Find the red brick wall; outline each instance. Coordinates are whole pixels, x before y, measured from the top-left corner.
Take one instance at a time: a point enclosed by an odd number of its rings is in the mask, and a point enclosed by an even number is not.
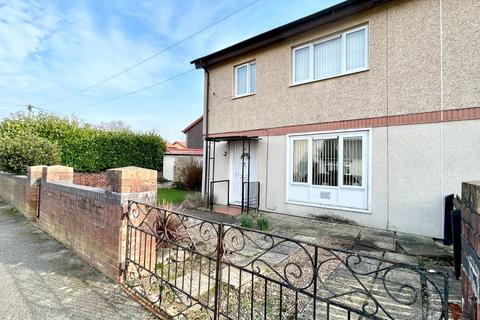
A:
[[[119,265],[122,257],[123,207],[120,203],[119,198],[114,195],[109,196],[102,191],[94,190],[89,187],[42,182],[40,201],[40,211],[39,224],[42,229],[70,248],[82,258],[94,267],[113,279],[118,280],[119,274]]]
[[[480,298],[479,300],[480,282],[479,274],[480,268],[480,182],[462,183],[462,199],[463,203],[462,212],[462,263],[461,274],[462,286],[463,308],[463,314],[465,319],[480,319]]]
[[[74,184],[87,186],[103,188],[105,189],[107,184],[106,179],[106,174],[105,172],[93,173],[75,172],[74,174],[73,181]]]
[[[36,166],[30,168],[27,176],[16,175],[0,172],[0,197],[1,197],[12,205],[28,219],[32,219],[36,216],[37,210],[38,188],[37,178],[41,177],[42,166]]]
[[[0,196],[12,204],[25,214],[36,217],[38,203],[39,212],[38,223],[43,230],[64,244],[95,268],[116,281],[121,281],[121,264],[125,261],[126,235],[126,218],[128,199],[152,204],[156,203],[156,195],[157,171],[133,167],[121,168],[108,170],[105,174],[106,190],[92,187],[73,184],[74,173],[72,168],[63,166],[36,166],[29,168],[27,176],[16,176],[5,173],[0,173]],[[135,252],[144,262],[146,256],[153,261],[147,260],[151,265],[155,267],[155,240],[132,236],[132,240],[145,249]],[[37,182],[41,176],[40,190]]]

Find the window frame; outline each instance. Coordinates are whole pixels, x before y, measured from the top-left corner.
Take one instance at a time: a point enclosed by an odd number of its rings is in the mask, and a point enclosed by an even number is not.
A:
[[[365,71],[369,69],[369,31],[368,24],[367,24],[336,33],[308,43],[292,47],[292,54],[291,61],[292,67],[291,86],[294,86],[317,81],[328,79]],[[315,67],[314,63],[315,59],[315,53],[314,46],[332,40],[340,37],[342,46],[341,55],[341,73],[316,79],[314,75]],[[348,34],[356,32],[361,30],[365,30],[365,66],[346,71],[346,38]],[[296,70],[295,55],[296,51],[309,47],[309,77],[307,80],[295,81]]]
[[[309,132],[290,134],[287,135],[287,141],[286,156],[287,162],[286,169],[286,190],[285,199],[286,203],[307,206],[334,209],[364,213],[371,213],[371,205],[372,165],[372,128],[359,128],[357,129],[337,130],[322,132]],[[338,186],[316,185],[312,184],[313,176],[313,170],[312,166],[313,160],[313,155],[312,144],[313,140],[334,138],[339,137],[338,148]],[[366,194],[366,208],[352,207],[340,203],[334,204],[294,200],[290,200],[290,189],[295,186],[316,189],[335,190],[339,191],[344,190],[352,190],[364,191]],[[343,179],[344,164],[343,159],[343,140],[346,138],[353,138],[356,137],[362,137],[362,156],[362,186],[345,185]],[[308,175],[306,183],[298,182],[293,182],[293,141],[298,140],[304,140],[308,139]]]
[[[234,89],[234,98],[238,98],[253,95],[256,93],[256,83],[255,86],[255,90],[254,92],[250,92],[251,88],[251,64],[255,64],[256,67],[256,60],[252,60],[241,64],[234,67],[234,77],[235,79],[234,84],[235,82]],[[246,84],[247,92],[242,94],[237,94],[238,90],[238,74],[237,72],[239,68],[245,67],[246,66],[247,68],[247,82]]]

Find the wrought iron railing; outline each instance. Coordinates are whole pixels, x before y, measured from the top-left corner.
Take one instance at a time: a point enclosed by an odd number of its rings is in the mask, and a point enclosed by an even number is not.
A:
[[[243,198],[241,210],[243,212],[247,212],[247,213],[252,209],[258,210],[259,208],[260,194],[260,182],[243,182],[242,185],[243,191],[242,189],[242,194]]]
[[[214,203],[215,199],[214,201],[215,194],[214,196],[215,185],[221,183],[226,183],[227,186],[226,191],[227,189],[227,194],[226,198],[227,206],[230,205],[230,180],[226,179],[227,180],[221,180],[211,181],[210,184],[210,190],[208,198],[208,204],[211,211],[213,208]]]
[[[303,236],[286,237],[202,219],[190,215],[130,201],[128,218],[125,275],[125,282],[127,286],[165,315],[172,318],[195,319],[414,319],[447,319],[448,279],[445,274],[417,266],[392,261],[360,253],[322,245],[332,240],[325,238],[320,242]]]

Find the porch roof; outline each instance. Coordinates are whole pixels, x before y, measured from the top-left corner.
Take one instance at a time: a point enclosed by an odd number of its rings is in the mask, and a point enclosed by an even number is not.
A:
[[[235,141],[255,141],[262,140],[257,136],[225,136],[223,137],[206,137],[205,140],[207,141],[216,142]]]

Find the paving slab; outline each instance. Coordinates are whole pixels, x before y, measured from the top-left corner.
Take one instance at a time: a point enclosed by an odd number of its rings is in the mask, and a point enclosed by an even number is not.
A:
[[[392,260],[392,261],[410,264],[414,265],[418,265],[418,258],[414,256],[406,255],[397,253],[387,252],[386,251],[384,258],[388,260]]]
[[[399,239],[397,242],[398,244],[407,254],[415,256],[431,257],[435,257],[439,258],[444,257],[451,257],[451,254],[449,250],[438,245],[432,240],[430,241],[423,239],[417,242],[403,241]]]
[[[376,230],[369,229],[361,230],[359,239],[356,241],[362,245],[385,250],[394,252],[396,243],[393,233],[388,233],[380,232]]]

